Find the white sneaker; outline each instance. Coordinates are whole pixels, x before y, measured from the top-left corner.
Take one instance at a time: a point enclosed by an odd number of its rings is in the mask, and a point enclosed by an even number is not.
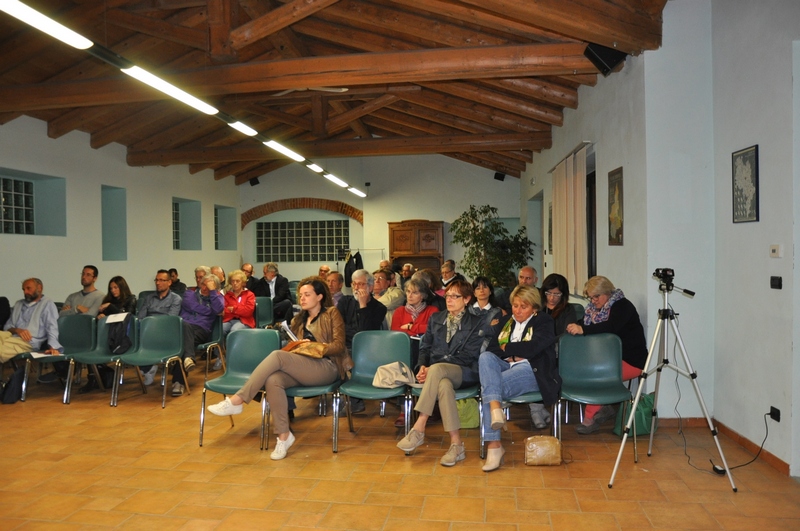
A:
[[[190,357],[188,357],[183,360],[184,365],[184,369],[186,373],[188,373],[194,370],[196,366],[195,360]]]
[[[147,386],[153,384],[156,373],[157,373],[158,367],[157,365],[153,365],[147,372],[143,373],[144,379],[144,384]]]
[[[273,460],[281,460],[285,458],[287,454],[288,449],[293,445],[296,439],[293,433],[289,432],[289,435],[286,441],[281,441],[278,437],[275,450],[271,453],[270,458]]]
[[[230,398],[226,397],[223,401],[213,405],[207,407],[208,411],[216,415],[223,416],[228,416],[242,413],[243,409],[243,404],[235,405],[232,404]]]

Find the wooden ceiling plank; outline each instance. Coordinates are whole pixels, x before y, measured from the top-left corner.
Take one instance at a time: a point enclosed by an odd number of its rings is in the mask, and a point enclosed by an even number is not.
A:
[[[515,131],[520,132],[550,131],[552,126],[543,122],[523,117],[520,115],[500,110],[485,104],[475,102],[461,98],[448,97],[443,93],[430,90],[426,90],[419,93],[405,93],[399,95],[401,99],[413,102],[420,105],[482,123],[501,130]]]
[[[219,62],[233,62],[236,58],[236,52],[230,45],[230,33],[231,29],[238,17],[238,9],[239,3],[235,0],[207,0],[208,6],[208,38],[209,52],[213,60]]]
[[[515,169],[494,164],[490,164],[483,161],[483,160],[476,157],[463,154],[444,154],[444,155],[473,165],[480,166],[495,172],[503,173],[509,176],[520,178],[521,172]]]
[[[263,164],[253,169],[235,177],[235,184],[238,185],[244,184],[248,182],[253,178],[259,177],[288,165],[292,163],[290,161],[280,160],[276,160],[266,164]]]
[[[139,15],[120,10],[111,10],[106,13],[105,17],[108,23],[167,41],[184,45],[207,52],[209,51],[208,40],[208,34],[203,31],[168,22],[164,20]]]
[[[637,55],[646,50],[655,50],[661,46],[661,16],[654,16],[649,12],[636,10],[638,0],[538,0],[534,2],[529,0],[461,0],[465,3],[493,12],[555,31],[563,35],[589,43],[595,43],[620,50],[628,54]]]
[[[311,99],[312,107],[312,134],[318,138],[323,138],[327,136],[326,131],[326,126],[328,111],[327,101],[319,94],[313,94]]]
[[[593,72],[597,69],[582,55],[582,45],[537,44],[457,49],[444,49],[308,58],[203,68],[168,76],[176,85],[187,88],[196,96],[203,96],[249,92],[259,92],[309,86],[354,85],[400,82],[426,82],[470,78],[482,79],[540,75],[556,75],[572,72]],[[168,98],[164,94],[145,86],[138,86],[123,77],[0,87],[0,112],[13,112],[42,109],[126,103]]]
[[[493,91],[481,90],[468,83],[458,82],[450,82],[446,83],[421,83],[422,86],[427,88],[481,103],[553,125],[559,126],[563,125],[563,113],[557,109],[541,105],[537,105]]]
[[[124,117],[114,122],[105,128],[92,132],[90,136],[90,145],[94,150],[114,142],[124,132],[129,134],[144,127],[147,124],[168,112],[169,102],[157,102],[154,104],[149,104],[142,109],[135,112],[130,112]]]
[[[295,114],[280,111],[273,108],[261,105],[249,105],[244,109],[254,114],[272,118],[282,123],[308,131],[311,131],[313,126],[311,120]],[[304,114],[307,111],[303,110]],[[301,106],[304,108],[307,106]]]
[[[134,4],[126,5],[125,9],[132,12],[141,11],[170,10],[181,9],[195,7],[207,7],[207,0],[145,0]]]
[[[443,0],[390,0],[393,2],[414,9],[423,9],[435,14],[490,28],[538,42],[563,42],[564,37],[556,33],[494,13],[484,11],[474,7]]]
[[[287,27],[339,1],[340,0],[294,0],[289,3],[275,9],[235,29],[230,32],[230,45],[235,50],[240,49],[275,32]]]
[[[549,105],[576,109],[578,105],[578,91],[574,89],[536,78],[513,78],[511,79],[483,80],[478,82],[479,85],[484,85],[514,92],[537,100]]]
[[[76,129],[80,129],[85,124],[93,120],[110,112],[110,107],[97,107],[93,108],[81,108],[72,110],[65,113],[53,120],[48,121],[47,126],[47,136],[54,139],[62,136]]]

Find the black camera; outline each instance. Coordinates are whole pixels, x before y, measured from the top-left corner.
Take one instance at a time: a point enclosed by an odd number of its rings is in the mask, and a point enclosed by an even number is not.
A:
[[[671,268],[657,268],[654,273],[653,276],[657,278],[663,282],[670,283],[674,277],[674,270]]]

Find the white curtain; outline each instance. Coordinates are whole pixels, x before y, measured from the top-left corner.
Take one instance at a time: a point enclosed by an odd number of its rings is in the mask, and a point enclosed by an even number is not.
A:
[[[573,293],[581,293],[588,276],[588,257],[586,223],[586,146],[576,153],[564,159],[553,171],[553,256],[555,272],[566,277]]]

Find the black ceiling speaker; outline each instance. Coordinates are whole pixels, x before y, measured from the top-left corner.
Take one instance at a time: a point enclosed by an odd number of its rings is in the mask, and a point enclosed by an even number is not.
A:
[[[251,186],[255,186],[259,184],[260,184],[260,182],[258,178],[256,177],[249,180],[250,187]]]
[[[494,175],[494,179],[495,179],[499,181],[504,181],[505,177],[505,174],[501,172],[496,172]]]
[[[585,49],[584,54],[600,72],[603,76],[607,76],[612,71],[626,58],[627,54],[623,52],[597,44],[589,43]]]

